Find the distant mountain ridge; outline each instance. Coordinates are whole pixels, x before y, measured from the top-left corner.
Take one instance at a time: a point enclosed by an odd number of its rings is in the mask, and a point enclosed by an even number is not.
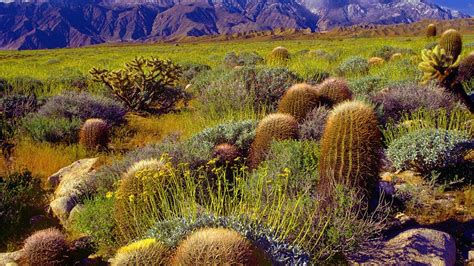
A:
[[[325,0],[314,6],[306,0],[136,0],[130,1],[118,0],[34,0],[32,1],[17,1],[13,3],[0,3],[0,49],[40,49],[81,46],[109,42],[119,42],[150,41],[187,36],[200,36],[222,34],[233,34],[247,32],[271,30],[277,28],[306,29],[313,31],[330,29],[339,26],[346,26],[358,24],[382,24],[407,23],[427,18],[436,19],[445,19],[469,17],[467,15],[418,0]]]

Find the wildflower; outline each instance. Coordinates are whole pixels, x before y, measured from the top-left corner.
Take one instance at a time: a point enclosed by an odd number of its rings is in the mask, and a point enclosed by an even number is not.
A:
[[[130,195],[129,198],[129,199],[130,202],[134,202],[135,198],[135,196],[134,195]]]
[[[114,193],[109,191],[109,192],[106,193],[106,197],[107,199],[112,198]]]

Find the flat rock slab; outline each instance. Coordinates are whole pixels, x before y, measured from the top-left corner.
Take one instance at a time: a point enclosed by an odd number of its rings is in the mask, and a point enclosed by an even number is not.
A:
[[[8,264],[13,265],[19,263],[22,258],[24,254],[24,250],[20,250],[18,251],[7,253],[0,253],[0,266],[4,266]]]
[[[456,258],[456,247],[454,238],[445,232],[429,229],[419,228],[421,229],[413,229],[405,231],[384,243],[376,250],[367,254],[359,254],[350,259],[351,265],[445,265],[450,266],[455,264]]]

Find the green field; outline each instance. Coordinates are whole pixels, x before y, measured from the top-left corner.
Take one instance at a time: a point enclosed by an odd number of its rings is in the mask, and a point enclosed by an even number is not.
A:
[[[244,52],[256,52],[262,56],[266,56],[272,49],[278,46],[285,46],[292,54],[304,50],[322,50],[337,55],[337,59],[333,62],[304,56],[296,56],[288,63],[288,68],[305,77],[312,74],[315,70],[334,71],[341,61],[350,56],[360,56],[366,58],[371,58],[373,52],[384,46],[389,46],[412,49],[418,55],[425,46],[433,41],[425,38],[399,37],[397,38],[371,38],[328,40],[255,41],[250,40],[246,41],[207,43],[184,43],[177,46],[170,44],[158,44],[103,46],[95,46],[82,48],[30,51],[0,51],[0,77],[11,78],[18,76],[28,76],[42,80],[70,75],[87,74],[92,67],[119,68],[126,62],[137,56],[167,58],[180,63],[195,63],[206,64],[212,67],[220,66],[226,53],[233,51],[237,53]],[[385,66],[371,70],[369,75],[381,75],[392,80],[403,80],[415,78],[419,73],[411,69],[405,69],[395,64],[386,64]],[[466,47],[462,54],[467,54],[474,49],[474,35],[466,35],[463,40]]]
[[[262,241],[266,260],[290,263],[343,264],[371,241],[392,234],[393,220],[402,212],[418,223],[441,230],[443,221],[454,221],[450,234],[458,233],[474,216],[473,114],[459,98],[435,79],[425,84],[420,83],[423,74],[417,67],[422,61],[421,50],[435,47],[437,38],[393,37],[265,41],[250,40],[169,44],[111,44],[80,48],[28,51],[0,51],[0,142],[2,150],[0,161],[0,196],[0,229],[9,228],[0,238],[0,252],[19,249],[28,235],[50,226],[62,227],[70,240],[88,234],[94,243],[93,252],[103,259],[143,260],[140,265],[149,265],[150,254],[167,260],[172,252],[179,251],[173,258],[199,253],[191,248],[179,248],[187,237],[200,228],[222,227],[236,231],[252,242]],[[60,169],[83,158],[94,158],[94,172],[72,184],[74,204],[81,203],[73,219],[57,215],[58,220],[45,212],[51,198],[58,197],[47,178]],[[149,72],[129,69],[121,84],[117,73],[107,73],[115,86],[95,81],[89,72],[93,68],[116,70],[138,57],[168,59],[177,64],[178,77],[160,76],[147,80]],[[461,59],[473,63],[474,35],[464,35]],[[134,110],[129,99],[144,100],[153,90],[170,91],[167,97],[145,103]],[[467,241],[455,234],[459,262],[463,262]],[[288,50],[289,56],[276,63],[272,49],[282,46]],[[474,79],[470,77],[456,84],[468,94],[472,92]],[[152,112],[145,107],[160,107],[175,99],[182,99],[163,112]],[[382,178],[395,191],[388,196],[377,190]],[[450,61],[443,75],[457,74],[458,66]],[[228,61],[241,55],[251,64]],[[136,88],[143,90],[127,98],[123,93]],[[43,216],[42,222],[31,224],[30,217]],[[5,207],[21,210],[15,213],[1,211]],[[169,85],[156,85],[166,78],[172,80]],[[223,263],[209,260],[203,265]]]

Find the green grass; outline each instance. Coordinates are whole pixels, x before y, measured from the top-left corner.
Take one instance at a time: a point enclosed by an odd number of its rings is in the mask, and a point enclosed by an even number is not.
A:
[[[324,70],[333,74],[338,65],[347,57],[355,55],[370,58],[374,51],[386,45],[403,48],[412,48],[417,54],[431,41],[425,38],[416,38],[398,37],[396,38],[366,38],[331,40],[299,40],[277,41],[244,41],[201,43],[187,43],[176,46],[169,44],[156,44],[101,46],[94,46],[82,48],[47,50],[25,51],[0,51],[0,77],[9,79],[19,76],[29,76],[44,81],[50,78],[64,77],[79,73],[87,74],[92,67],[119,68],[126,62],[137,56],[157,56],[161,58],[168,58],[180,63],[188,62],[205,64],[215,67],[221,64],[226,53],[233,51],[237,52],[254,51],[265,57],[274,47],[281,46],[288,48],[291,54],[304,50],[324,50],[332,54],[336,53],[340,55],[335,62],[330,62],[324,59],[311,58],[306,56],[294,56],[288,64],[289,69],[294,71],[303,76],[307,76],[317,70]],[[395,63],[372,69],[369,74],[374,75],[382,75],[393,80],[404,80],[412,78],[417,72],[403,70]],[[463,43],[473,43],[474,35],[465,35]],[[465,47],[463,54],[467,54],[474,49],[473,47]]]

